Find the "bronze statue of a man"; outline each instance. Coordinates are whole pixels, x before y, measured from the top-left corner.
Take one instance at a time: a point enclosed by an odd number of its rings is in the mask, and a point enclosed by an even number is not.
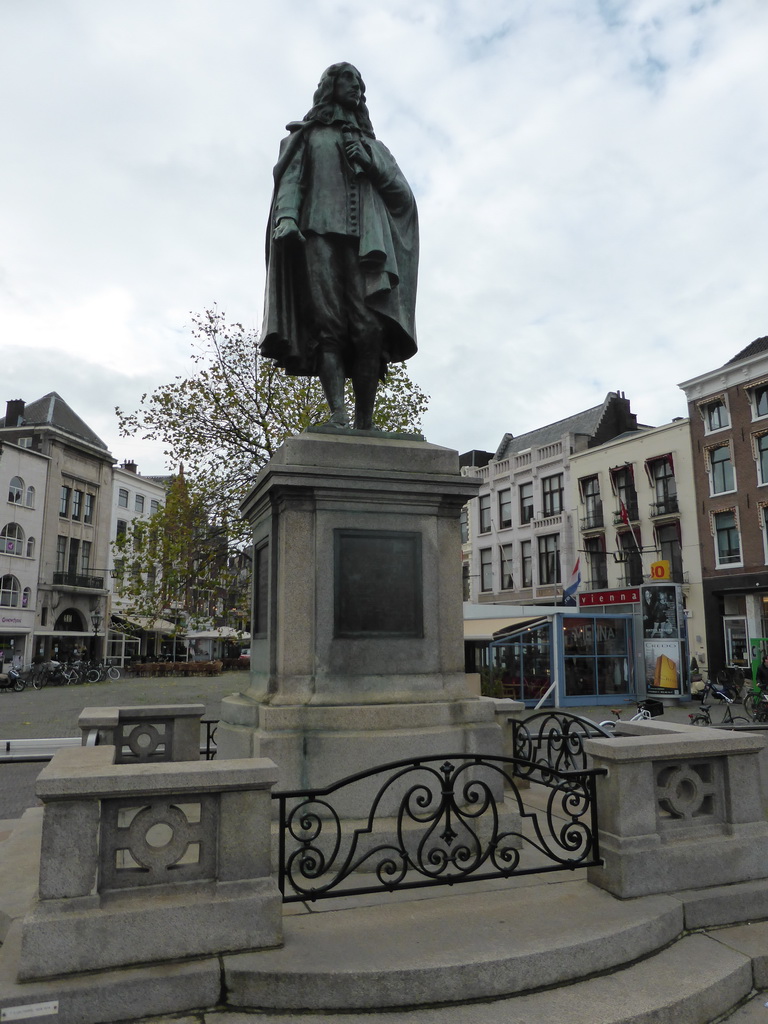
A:
[[[341,428],[350,426],[344,402],[344,378],[352,379],[355,398],[355,429],[371,429],[377,382],[385,376],[388,362],[405,360],[417,351],[414,319],[418,261],[418,222],[416,204],[410,187],[389,151],[375,138],[365,100],[365,85],[357,69],[346,62],[327,68],[315,93],[312,107],[302,121],[289,123],[274,173],[275,187],[267,234],[267,278],[260,350],[293,375],[319,376],[331,413],[329,424]]]

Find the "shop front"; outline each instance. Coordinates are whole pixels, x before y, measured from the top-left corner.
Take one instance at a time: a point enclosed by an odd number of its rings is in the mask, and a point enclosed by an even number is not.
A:
[[[635,691],[633,614],[586,614],[563,610],[500,630],[489,644],[488,662],[489,680],[486,692],[523,701],[530,706],[543,701],[544,705],[571,706],[614,703],[617,699],[630,697]]]
[[[8,608],[2,607],[0,617],[0,659],[5,666],[12,665],[19,669],[30,664],[33,652],[32,645],[32,630],[34,623],[34,614],[32,610]]]

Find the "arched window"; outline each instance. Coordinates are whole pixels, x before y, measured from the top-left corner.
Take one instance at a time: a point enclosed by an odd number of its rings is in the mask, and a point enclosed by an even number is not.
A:
[[[21,504],[24,496],[24,482],[20,477],[16,476],[11,479],[9,486],[8,502],[16,504]]]
[[[22,594],[22,608],[29,608],[31,601],[31,588],[25,587]]]
[[[81,613],[76,609],[72,608],[68,608],[59,615],[54,624],[54,630],[58,632],[69,631],[77,631],[81,632],[85,631],[85,624]]]
[[[34,486],[29,486],[26,491],[26,506],[30,508],[34,508],[35,500],[35,490]]]
[[[26,557],[30,558],[34,557],[35,543],[35,538],[31,537],[27,539],[26,552]]]
[[[19,607],[20,585],[15,576],[8,574],[0,578],[0,606],[5,607]]]
[[[0,533],[0,553],[22,556],[24,552],[24,534],[22,528],[16,523],[10,523],[5,525]]]

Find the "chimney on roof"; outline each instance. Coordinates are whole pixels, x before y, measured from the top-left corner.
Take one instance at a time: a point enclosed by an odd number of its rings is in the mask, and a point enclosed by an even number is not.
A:
[[[8,400],[6,406],[5,427],[11,427],[19,426],[24,422],[25,404],[25,400]]]
[[[136,474],[137,472],[137,464],[131,460],[127,460],[121,464],[121,468],[126,471]]]

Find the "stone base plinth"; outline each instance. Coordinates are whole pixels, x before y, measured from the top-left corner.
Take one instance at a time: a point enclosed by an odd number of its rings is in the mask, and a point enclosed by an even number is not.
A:
[[[282,942],[280,923],[282,899],[273,878],[249,881],[223,882],[171,887],[162,896],[132,892],[105,897],[41,901],[24,920],[19,980],[25,980],[218,954],[225,951],[274,947]]]
[[[219,755],[226,758],[268,757],[277,764],[279,773],[277,789],[286,790],[325,787],[352,774],[395,760],[434,755],[480,753],[491,755],[502,754],[502,733],[495,720],[495,709],[492,703],[479,699],[437,703],[291,707],[259,704],[246,695],[236,694],[223,700],[217,736]],[[371,787],[361,787],[354,804],[347,809],[350,817],[365,817],[370,807]]]

